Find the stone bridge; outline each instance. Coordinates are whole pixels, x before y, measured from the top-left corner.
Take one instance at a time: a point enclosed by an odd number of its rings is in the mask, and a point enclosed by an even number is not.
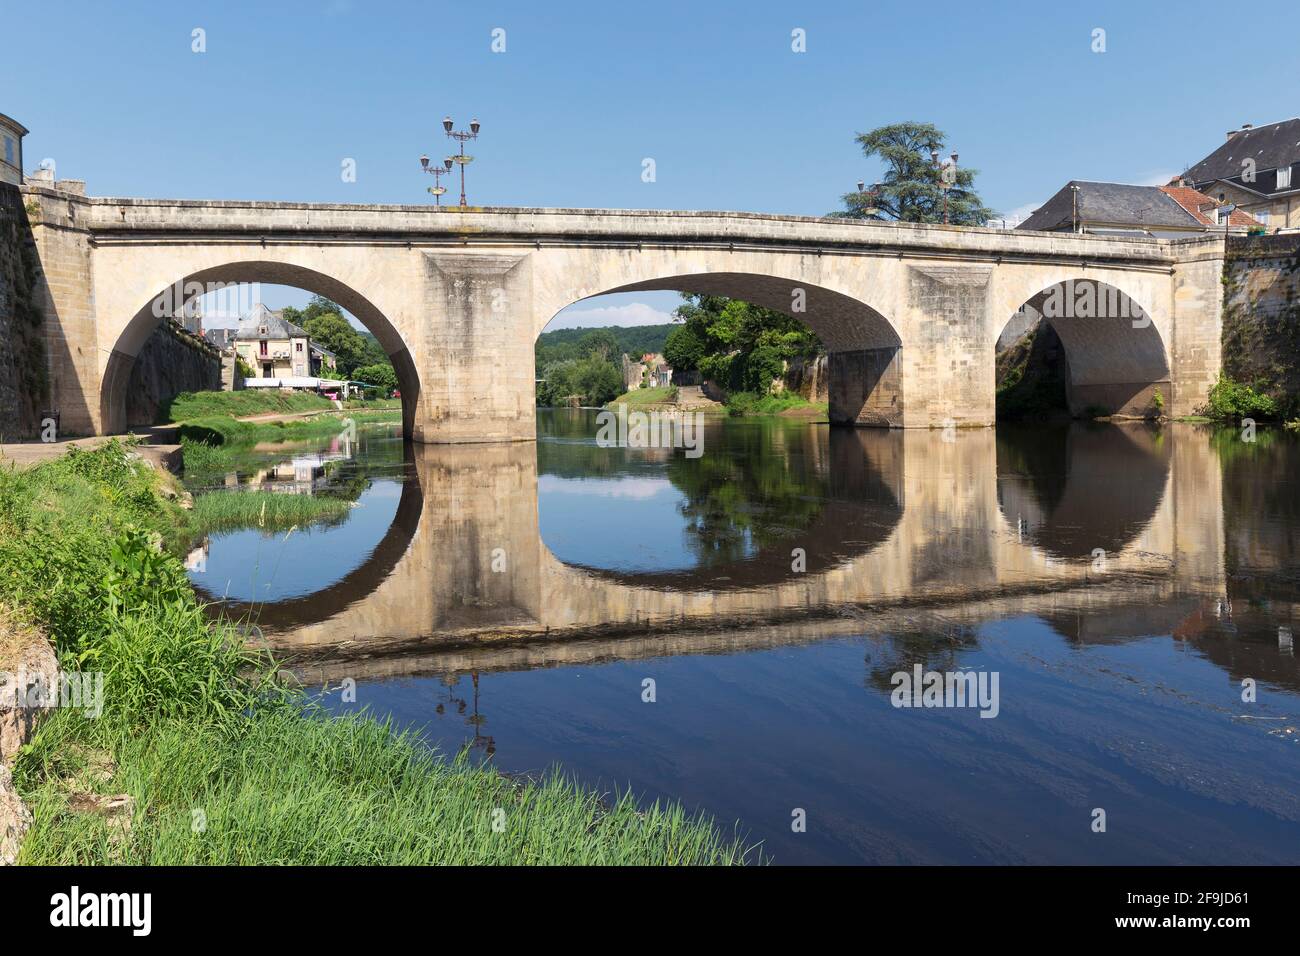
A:
[[[1155,240],[716,212],[382,206],[89,198],[29,184],[23,188],[42,266],[54,400],[67,432],[110,433],[123,428],[127,382],[135,357],[162,315],[178,312],[185,298],[219,283],[264,282],[290,285],[329,297],[350,311],[376,335],[399,370],[406,436],[426,444],[535,439],[533,342],[553,316],[574,301],[614,291],[671,290],[728,295],[793,314],[819,334],[829,354],[832,422],[904,427],[987,426],[995,420],[994,344],[1012,316],[1027,306],[1046,313],[1066,347],[1071,403],[1142,416],[1162,404],[1173,415],[1189,414],[1202,402],[1220,367],[1222,239]],[[1042,305],[1062,290],[1067,309],[1054,315]]]

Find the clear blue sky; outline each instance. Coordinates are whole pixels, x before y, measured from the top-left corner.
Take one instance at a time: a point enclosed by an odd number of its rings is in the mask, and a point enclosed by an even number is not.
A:
[[[86,179],[91,195],[421,203],[429,200],[416,158],[452,152],[439,121],[448,113],[463,127],[475,115],[484,124],[469,174],[469,201],[480,205],[724,209],[822,215],[855,183],[880,176],[852,142],[856,132],[903,119],[930,121],[945,130],[988,205],[1007,213],[1032,209],[1070,179],[1159,182],[1209,153],[1232,127],[1295,116],[1298,58],[1273,53],[1253,29],[1234,42],[1221,35],[1238,21],[1223,4],[1087,3],[587,3],[209,2],[23,2],[0,4],[7,41],[0,59],[0,110],[27,125],[27,168],[51,156],[61,177]],[[193,29],[206,30],[206,53],[191,52]],[[806,53],[791,51],[793,29],[806,30]],[[656,182],[642,182],[642,159],[656,160]],[[493,28],[505,29],[505,53],[491,52]],[[1092,53],[1094,28],[1106,30],[1106,53]],[[341,163],[356,160],[356,182],[343,182]]]

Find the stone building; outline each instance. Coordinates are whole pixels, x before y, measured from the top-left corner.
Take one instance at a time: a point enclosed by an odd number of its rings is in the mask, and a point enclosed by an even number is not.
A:
[[[316,377],[337,367],[334,354],[312,342],[307,331],[284,318],[280,312],[269,310],[259,302],[239,325],[232,339],[236,352],[253,371],[252,379],[280,379]]]
[[[0,114],[0,182],[20,186],[23,182],[23,162],[22,139],[29,131],[16,121],[4,114]]]
[[[1299,228],[1300,224],[1300,155],[1300,117],[1256,127],[1249,123],[1227,133],[1226,141],[1198,163],[1189,168],[1182,178],[1196,188],[1222,202],[1233,203],[1271,230]]]

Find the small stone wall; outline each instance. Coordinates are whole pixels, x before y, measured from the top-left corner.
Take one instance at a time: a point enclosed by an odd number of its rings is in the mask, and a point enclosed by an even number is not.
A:
[[[38,262],[20,191],[12,186],[0,183],[0,441],[34,437],[38,429],[38,417],[49,401],[42,312],[37,303]]]
[[[1265,390],[1283,405],[1283,411],[1292,415],[1300,410],[1300,311],[1300,234],[1229,238],[1224,273],[1223,334],[1223,364],[1225,375]]]
[[[136,359],[129,379],[126,407],[128,427],[156,424],[170,399],[183,392],[220,390],[223,385],[221,350],[200,337],[187,331],[176,322],[169,320],[160,325],[145,343]]]

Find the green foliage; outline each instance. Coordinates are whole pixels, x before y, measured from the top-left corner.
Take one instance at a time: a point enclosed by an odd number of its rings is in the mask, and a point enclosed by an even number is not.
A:
[[[269,491],[212,491],[196,496],[191,518],[198,533],[254,527],[268,531],[286,530],[316,523],[338,523],[349,514],[351,503],[345,498],[323,495],[283,494]]]
[[[681,325],[674,328],[669,334],[663,349],[665,360],[675,371],[694,371],[699,369],[699,364],[705,355],[707,346],[699,331],[693,326]]]
[[[180,393],[172,399],[164,410],[168,421],[177,422],[216,416],[244,417],[257,415],[333,409],[333,403],[322,396],[308,392],[284,392],[279,389],[254,388],[231,391],[209,391]]]
[[[810,414],[816,412],[825,414],[827,410],[826,403],[811,403],[795,392],[784,392],[780,394],[759,393],[750,391],[731,392],[727,397],[726,406],[729,415],[735,417],[765,416],[778,415],[796,409],[806,409]]]
[[[571,396],[577,396],[580,404],[591,406],[603,405],[623,392],[623,381],[619,369],[612,362],[593,355],[588,357],[552,363],[543,370],[543,381],[537,385],[537,403],[546,406],[563,406]]]
[[[438,758],[418,740],[362,714],[332,720],[279,680],[274,665],[246,645],[237,627],[212,621],[195,600],[178,557],[161,549],[161,534],[182,524],[180,514],[155,493],[163,479],[116,441],[20,472],[0,472],[0,600],[54,635],[64,667],[102,673],[104,711],[96,720],[77,708],[55,708],[17,760],[15,782],[36,820],[22,845],[21,862],[29,864],[160,864],[738,863],[748,856],[742,845],[675,806],[640,807],[625,795],[609,803],[553,773],[536,782],[516,783],[488,769]],[[74,788],[97,794],[129,793],[135,804],[129,828],[111,814],[74,809],[68,798]],[[507,809],[504,834],[489,825],[495,807]],[[194,807],[204,807],[209,825],[200,832],[192,825]]]
[[[618,338],[607,328],[598,328],[587,333],[578,341],[578,349],[581,355],[589,357],[597,357],[605,361],[618,361],[621,357]]]
[[[941,173],[933,164],[931,152],[938,149],[941,161],[946,159],[945,134],[931,123],[903,122],[880,127],[857,135],[856,140],[867,158],[877,158],[886,166],[878,195],[871,197],[866,190],[843,195],[844,210],[831,214],[838,217],[861,219],[883,219],[923,223],[943,222],[944,216],[944,191],[941,187]],[[977,170],[959,167],[954,184],[947,194],[948,219],[951,224],[981,226],[996,215],[995,211],[985,206],[973,188]],[[870,215],[866,210],[872,204],[880,211]]]
[[[611,405],[623,404],[640,406],[673,403],[677,397],[678,387],[670,386],[641,387],[633,389],[617,397],[607,404]]]
[[[720,296],[683,294],[684,303],[675,313],[683,323],[673,347],[685,353],[699,355],[692,365],[704,378],[714,381],[727,390],[769,392],[773,381],[782,374],[785,362],[798,357],[811,358],[823,352],[820,340],[801,321],[783,313]]]
[[[387,356],[374,337],[360,332],[347,321],[340,306],[321,296],[314,296],[302,311],[289,306],[281,310],[284,318],[299,325],[308,332],[312,340],[335,354],[337,363],[337,375],[347,379],[356,378],[355,372],[360,367],[374,365],[392,365]]]
[[[1210,390],[1203,413],[1211,419],[1223,421],[1236,421],[1246,417],[1267,420],[1278,416],[1278,404],[1272,397],[1262,393],[1248,384],[1237,382],[1223,374]]]
[[[390,363],[363,365],[353,371],[353,379],[371,385],[377,386],[381,394],[386,398],[399,386],[395,370]]]
[[[595,332],[606,333],[614,339],[615,344],[608,357],[617,363],[623,354],[627,354],[635,360],[647,353],[664,353],[666,338],[676,326],[669,323],[655,326],[615,327],[595,329],[562,329],[544,332],[538,338],[535,344],[536,369],[540,370],[555,362],[584,357],[591,353],[580,344],[585,337]]]

